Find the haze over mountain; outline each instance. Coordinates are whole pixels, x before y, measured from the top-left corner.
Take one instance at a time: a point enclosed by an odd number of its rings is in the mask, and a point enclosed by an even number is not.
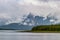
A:
[[[4,25],[7,24],[5,25],[12,23],[20,23],[26,25],[41,25],[54,23],[57,21],[57,20],[58,19],[53,16],[49,17],[49,15],[46,17],[40,16],[36,16],[31,13],[30,13],[26,16],[22,17],[22,20],[21,18],[22,21],[20,21],[16,18],[9,19],[7,18],[8,19],[2,18],[0,18],[0,25]]]
[[[21,22],[15,23],[11,23],[3,25],[0,25],[0,28],[9,29],[14,29],[27,30],[31,30],[32,28],[33,27],[39,25],[48,25],[56,23],[54,22],[58,20],[56,18],[47,16],[46,18],[41,16],[36,16],[31,13],[30,13],[26,16],[24,16],[23,20]],[[4,18],[5,22],[2,22],[2,24],[9,21],[10,20],[5,20]],[[2,20],[3,20],[3,19],[2,18]],[[12,22],[12,21],[11,20],[11,22]]]
[[[5,20],[9,22],[6,22],[6,24],[10,23],[18,23],[19,21],[19,23],[24,19],[22,19],[25,14],[27,16],[29,13],[30,11],[33,15],[38,16],[40,16],[47,17],[48,15],[51,16],[53,16],[58,19],[56,22],[56,23],[60,23],[60,10],[59,12],[60,8],[60,0],[0,0],[0,19],[4,19],[2,20],[0,20],[1,22],[0,23],[1,23],[5,24],[5,21],[3,23],[3,20]],[[48,14],[52,14],[50,15]]]
[[[54,22],[58,20],[55,18],[54,17],[54,16],[49,17],[49,15],[46,17],[40,16],[36,16],[31,13],[24,19],[25,20],[21,22],[26,25],[35,25],[33,26],[38,25],[46,25],[53,24],[56,23]]]
[[[3,25],[8,25],[14,23],[19,23],[19,24],[32,26],[41,25],[53,24],[57,24],[60,23],[60,0],[0,0],[0,26]],[[31,12],[31,13],[30,14],[30,12]]]

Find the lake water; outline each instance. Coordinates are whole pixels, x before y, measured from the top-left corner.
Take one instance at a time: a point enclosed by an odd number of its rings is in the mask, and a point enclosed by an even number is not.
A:
[[[32,33],[20,32],[16,32],[11,30],[9,31],[5,30],[1,30],[0,33],[0,40],[60,40],[60,33]]]

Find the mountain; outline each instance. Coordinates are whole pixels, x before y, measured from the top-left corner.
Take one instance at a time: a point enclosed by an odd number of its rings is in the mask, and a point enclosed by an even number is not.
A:
[[[0,26],[0,29],[5,29],[5,30],[9,29],[16,30],[31,30],[32,27],[28,25],[24,25],[17,23],[13,23],[11,24]]]
[[[33,26],[43,25],[47,25],[54,24],[54,23],[57,19],[56,18],[47,16],[47,17],[40,16],[36,16],[31,13],[30,13],[24,18],[22,19],[24,20],[19,23],[12,23],[5,25],[0,26],[1,29],[13,29],[26,30],[31,30]],[[3,19],[2,18],[3,22],[0,23],[5,24],[6,21],[9,21],[7,20],[3,21],[5,20]]]
[[[31,25],[31,26],[44,25],[48,25],[56,23],[54,22],[58,20],[56,18],[47,16],[47,17],[38,16],[34,16],[31,12],[24,20],[23,22],[22,20],[22,24]]]
[[[5,24],[8,20],[4,18],[0,18],[0,26]]]

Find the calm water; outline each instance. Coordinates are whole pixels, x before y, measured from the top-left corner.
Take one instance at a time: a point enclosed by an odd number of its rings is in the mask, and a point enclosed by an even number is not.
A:
[[[0,33],[0,40],[60,40],[60,33],[25,33],[12,31],[11,30],[9,31],[5,30],[1,30]]]

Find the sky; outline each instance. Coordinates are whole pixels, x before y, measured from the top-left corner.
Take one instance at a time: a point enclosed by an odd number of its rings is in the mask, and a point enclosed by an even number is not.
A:
[[[0,19],[2,19],[2,18],[5,19],[9,20],[10,23],[12,19],[12,22],[21,22],[24,15],[27,15],[31,12],[33,15],[38,16],[36,15],[46,17],[47,15],[52,16],[53,16],[58,19],[56,23],[60,22],[60,0],[0,0]],[[0,20],[1,21],[3,20]]]

